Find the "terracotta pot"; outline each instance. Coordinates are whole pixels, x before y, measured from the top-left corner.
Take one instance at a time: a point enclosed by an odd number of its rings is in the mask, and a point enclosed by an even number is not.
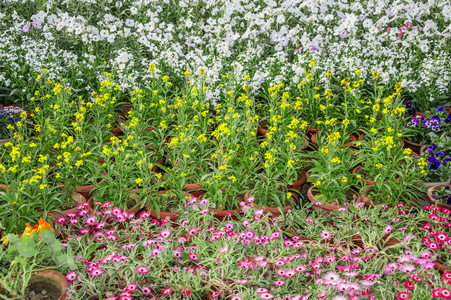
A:
[[[431,145],[424,145],[420,148],[420,152],[419,152],[421,156],[425,154],[426,154],[427,150],[430,146]]]
[[[287,184],[287,188],[289,189],[293,189],[299,192],[299,194],[301,190],[307,179],[306,174],[307,174],[310,167],[308,167],[301,172],[301,178],[292,183],[291,185]],[[296,195],[298,196],[300,195]],[[295,197],[297,198],[299,197]]]
[[[358,200],[358,202],[363,202],[367,208],[375,208],[379,205],[374,204],[371,199],[370,199],[365,195],[367,194],[373,190],[373,187],[371,186],[366,188],[365,187],[363,194],[359,195]],[[415,199],[412,199],[411,198],[412,202],[408,208],[415,207],[414,202],[415,204]],[[382,208],[382,210],[387,211],[390,209],[388,208]]]
[[[323,205],[319,207],[315,207],[316,209],[320,209],[324,211],[329,213],[334,210],[336,210],[340,208],[340,206],[335,205],[327,203],[323,203]],[[313,203],[317,202],[318,201],[317,197],[313,195],[313,189],[316,188],[312,185],[308,190],[307,192],[307,196],[309,200]]]
[[[12,141],[12,139],[0,139],[0,144],[4,144]]]
[[[429,199],[431,203],[431,205],[436,205],[440,207],[446,208],[451,210],[451,205],[436,200],[433,196],[433,192],[441,190],[442,187],[447,187],[451,186],[448,184],[444,184],[446,185],[439,185],[431,187],[427,190],[427,194]]]
[[[314,127],[308,126],[307,127],[307,133],[306,133],[308,138],[311,140],[311,137],[316,134],[319,130],[319,129]]]
[[[435,262],[434,269],[438,270],[440,274],[443,274],[445,272],[451,272],[451,267],[447,266],[444,265],[437,262]]]
[[[57,299],[60,300],[65,300],[66,298],[69,287],[69,285],[65,277],[60,273],[56,271],[52,270],[45,270],[35,274],[30,280],[30,284],[37,280],[45,280],[52,283],[57,286],[60,291],[61,291],[61,296]]]
[[[402,138],[402,139],[404,142],[405,143],[404,148],[409,148],[416,153],[420,153],[421,152],[421,148],[425,145],[421,144],[418,144],[411,141],[405,138]]]
[[[151,216],[155,219],[160,220],[169,218],[171,221],[175,221],[178,217],[177,215],[171,212],[166,212],[160,211],[160,215],[158,218],[158,215],[155,209],[151,210],[151,208],[149,204],[146,204],[146,210],[151,212]],[[188,201],[195,197],[191,194],[186,192],[185,195],[185,200]],[[168,191],[166,190],[164,191],[159,191],[158,194],[162,195],[167,193]]]
[[[272,215],[272,217],[279,217],[281,214],[278,208],[274,207],[261,207],[261,209],[263,209],[264,214],[269,213],[273,214]],[[288,205],[283,207],[283,210],[285,214],[292,209],[292,205]],[[294,207],[297,203],[295,198],[291,196],[290,201],[294,202],[293,203],[293,205]],[[249,191],[245,194],[245,198],[244,198],[246,202],[249,197],[250,193],[250,191]],[[259,207],[256,203],[252,202],[252,206],[256,209],[260,208]]]
[[[352,142],[344,144],[344,146],[353,146],[360,138],[357,134],[353,133],[350,135],[351,141]],[[314,134],[313,134],[311,138],[311,142],[315,145],[317,145],[317,137],[319,133],[318,132]]]
[[[184,192],[188,192],[189,193],[195,197],[201,197],[204,193],[205,195],[205,191],[202,190],[202,186],[199,184],[185,184],[183,190]]]

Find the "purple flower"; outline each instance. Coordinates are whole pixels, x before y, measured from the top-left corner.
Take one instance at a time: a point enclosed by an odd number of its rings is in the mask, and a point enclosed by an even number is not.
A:
[[[344,38],[348,37],[349,34],[346,29],[342,29],[344,30],[340,31],[340,37],[344,39]]]
[[[418,119],[415,117],[413,117],[410,122],[405,126],[408,127],[417,127],[419,123]]]
[[[42,28],[42,24],[39,20],[35,19],[35,21],[34,19],[32,23],[33,27],[35,27],[36,29],[40,29]]]
[[[429,167],[433,170],[437,170],[440,166],[440,160],[436,159],[438,158],[433,157],[429,157],[428,160],[429,164],[430,163]]]
[[[26,24],[23,28],[22,30],[25,34],[26,33],[28,32],[30,28],[30,24]]]
[[[445,108],[443,106],[439,106],[436,108],[436,112],[446,111],[445,110]]]

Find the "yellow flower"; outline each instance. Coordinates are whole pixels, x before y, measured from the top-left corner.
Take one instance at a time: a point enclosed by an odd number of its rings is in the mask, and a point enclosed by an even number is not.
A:
[[[345,176],[344,175],[341,179],[342,182],[344,183],[348,182],[348,178]]]
[[[334,157],[331,161],[332,163],[336,163],[339,164],[340,162],[340,158],[338,157]]]
[[[378,169],[380,169],[384,166],[383,165],[379,163],[375,165]]]
[[[219,169],[222,170],[226,170],[228,166],[227,164],[224,164],[220,166]]]
[[[82,160],[78,160],[75,164],[76,167],[82,166],[83,165],[83,161]]]
[[[143,180],[144,179],[138,178],[134,180],[136,181],[135,182],[139,185],[137,186],[142,186]]]
[[[45,189],[47,186],[47,184],[41,184],[40,187],[41,190]]]
[[[315,187],[321,185],[321,180],[320,182],[319,180],[315,182],[314,185]]]
[[[293,168],[293,166],[295,162],[294,160],[288,160],[287,165],[288,163],[289,168]]]

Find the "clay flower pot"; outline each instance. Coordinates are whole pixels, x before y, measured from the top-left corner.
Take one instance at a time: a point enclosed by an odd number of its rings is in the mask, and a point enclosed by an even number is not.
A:
[[[403,148],[410,148],[413,152],[418,153],[419,153],[421,152],[421,148],[425,145],[421,144],[418,144],[411,141],[405,138],[402,138],[405,144]]]
[[[451,185],[445,184],[443,185],[439,185],[431,187],[427,190],[427,194],[429,199],[431,203],[431,205],[436,205],[440,207],[446,208],[451,210],[451,205],[442,202],[433,197],[433,192],[441,190],[442,187],[448,187]]]
[[[55,296],[51,299],[65,300],[66,298],[69,287],[69,285],[66,279],[63,275],[56,271],[52,270],[45,270],[35,274],[31,279],[29,284],[27,290],[35,291],[36,294],[40,294],[42,290],[45,290],[49,296]],[[60,298],[53,298],[58,296]]]
[[[439,263],[440,262],[435,262],[434,269],[438,270],[440,274],[443,274],[445,272],[451,272],[451,267],[447,266],[444,265]]]
[[[327,203],[323,203],[322,206],[316,207],[315,205],[315,208],[320,209],[324,211],[329,213],[334,210],[336,210],[340,208],[340,206],[335,205]],[[307,196],[309,200],[313,203],[317,202],[318,201],[317,197],[313,194],[313,189],[316,188],[312,185],[308,190],[307,192]]]

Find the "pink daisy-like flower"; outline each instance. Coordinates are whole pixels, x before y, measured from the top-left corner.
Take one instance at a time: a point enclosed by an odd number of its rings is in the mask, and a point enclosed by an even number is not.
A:
[[[205,198],[201,200],[200,200],[199,204],[202,206],[207,205],[209,201],[209,200]]]
[[[152,289],[148,286],[146,285],[145,287],[144,285],[141,289],[141,293],[142,291],[143,295],[148,295],[152,293]]]
[[[216,291],[212,293],[212,297],[215,298],[219,297],[221,293],[220,291]]]
[[[291,278],[295,276],[296,275],[296,271],[294,270],[287,270],[285,274],[286,279],[287,278]]]
[[[297,273],[301,273],[306,271],[307,268],[306,267],[302,265],[299,265],[294,268],[294,269]]]
[[[384,233],[387,235],[389,235],[391,232],[393,228],[391,225],[387,225],[384,229]]]
[[[161,253],[162,252],[158,249],[152,249],[151,254],[152,256],[156,257],[160,257]]]
[[[339,207],[338,212],[345,212],[346,210],[346,208],[342,208],[344,207],[340,208]]]
[[[405,264],[407,265],[403,265],[399,267],[399,271],[403,273],[410,273],[415,271],[416,269],[414,265],[410,264]]]
[[[256,288],[255,292],[258,294],[262,293],[266,293],[270,291],[266,288],[264,288],[258,287],[260,288]]]
[[[240,296],[236,295],[232,297],[231,300],[242,300],[244,299]]]
[[[317,201],[313,204],[317,207],[320,207],[322,204],[322,202],[318,201]]]
[[[406,292],[400,292],[397,294],[397,298],[400,300],[409,299],[411,294],[410,293],[405,291]]]
[[[57,222],[58,224],[62,224],[65,223],[66,219],[66,218],[62,216],[58,218],[57,217]]]
[[[167,287],[169,288],[166,288],[161,291],[160,290],[160,295],[167,295],[174,289],[171,287]]]
[[[90,216],[85,219],[85,224],[91,226],[95,226],[97,223],[97,218],[94,216]]]
[[[260,299],[266,300],[273,299],[274,297],[274,295],[270,293],[264,292],[266,293],[263,293],[259,294]]]
[[[327,293],[324,291],[322,292],[317,295],[318,300],[319,299],[323,299],[327,297]]]
[[[138,290],[138,284],[136,283],[129,283],[125,288],[125,292],[133,292]]]
[[[95,268],[97,267],[93,268],[90,272],[90,276],[94,277],[95,276],[99,276],[103,274],[103,270],[99,268]]]
[[[254,238],[255,235],[254,235],[253,231],[249,230],[248,229],[245,233],[245,237],[248,239],[250,239]]]
[[[161,230],[159,234],[159,235],[165,239],[169,237],[171,235],[171,231],[169,229],[165,228]]]
[[[274,285],[279,286],[283,286],[285,283],[285,281],[281,280],[277,280],[279,281],[275,281],[274,284]]]
[[[74,282],[77,278],[78,274],[76,272],[73,271],[69,272],[67,275],[66,273],[66,277],[67,281],[72,282]]]
[[[329,231],[325,230],[324,229],[321,233],[321,238],[322,236],[323,240],[327,240],[331,238],[331,233]]]
[[[145,266],[140,266],[135,269],[137,273],[143,274],[147,274],[149,271],[149,269]]]
[[[221,248],[218,250],[218,253],[225,253],[230,249],[226,246]]]
[[[360,280],[360,282],[359,283],[364,286],[367,287],[374,285],[375,282],[374,281],[366,280]]]
[[[325,274],[323,278],[324,282],[327,282],[327,284],[331,284],[333,285],[338,284],[341,280],[340,275],[338,273],[334,272],[327,272],[329,273]]]
[[[312,218],[308,218],[304,221],[307,223],[312,223],[313,221],[313,219]]]

